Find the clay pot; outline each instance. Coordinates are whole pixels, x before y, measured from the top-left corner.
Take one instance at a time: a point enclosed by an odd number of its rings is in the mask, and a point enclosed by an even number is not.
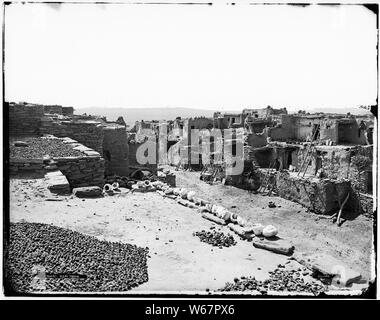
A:
[[[219,206],[214,204],[213,204],[211,208],[211,213],[215,215],[217,214],[217,211]]]
[[[231,222],[236,223],[237,223],[237,220],[239,217],[237,213],[232,213],[230,218]]]
[[[251,225],[253,231],[256,236],[262,235],[264,227],[262,224],[256,223]]]
[[[173,193],[173,189],[172,188],[168,188],[164,191],[166,195],[174,194]]]
[[[207,203],[205,206],[208,212],[212,212],[212,210],[213,204]]]
[[[105,184],[103,188],[104,191],[107,192],[113,191],[113,189],[112,185],[108,184]]]
[[[187,190],[183,188],[182,190],[181,188],[180,194],[181,198],[186,199],[188,191],[189,190]]]
[[[238,216],[237,220],[237,224],[241,226],[241,227],[245,227],[247,223],[245,219],[239,216]]]
[[[221,218],[226,221],[229,221],[232,214],[232,213],[227,210],[224,210],[222,215]]]
[[[173,188],[173,194],[177,196],[181,194],[180,193],[181,189],[179,188]]]
[[[194,200],[195,192],[193,191],[189,191],[187,194],[187,198],[188,200],[193,202]]]
[[[265,227],[264,228],[262,233],[264,237],[272,237],[277,235],[278,231],[279,230],[275,227],[271,225],[269,225]]]

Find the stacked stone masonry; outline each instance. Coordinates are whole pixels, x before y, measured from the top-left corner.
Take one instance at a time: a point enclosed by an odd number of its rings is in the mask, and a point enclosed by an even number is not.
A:
[[[94,121],[64,121],[56,120],[52,117],[44,116],[41,122],[41,134],[48,134],[53,135],[57,137],[69,137],[97,151],[102,155],[103,151],[103,126],[100,122]]]
[[[44,108],[42,105],[38,105],[20,104],[20,105],[5,103],[5,108],[8,108],[9,114],[9,136],[38,136],[40,133],[39,129],[41,124],[41,119],[44,114]]]
[[[84,156],[74,157],[53,157],[52,159],[55,163],[55,165],[66,177],[70,184],[70,188],[89,186],[104,186],[104,181],[105,161],[98,152],[81,144],[74,140],[66,137],[61,139],[63,142],[71,145],[74,149],[82,152]],[[10,175],[15,175],[21,173],[31,173],[29,172],[44,174],[47,172],[48,164],[44,163],[44,159],[10,159]]]

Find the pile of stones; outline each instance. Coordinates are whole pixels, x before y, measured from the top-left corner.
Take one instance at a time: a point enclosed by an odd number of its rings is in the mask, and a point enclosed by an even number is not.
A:
[[[202,231],[193,233],[193,236],[197,236],[203,242],[205,242],[212,245],[220,248],[224,247],[228,247],[236,245],[236,242],[232,235],[229,234],[225,235],[224,233],[215,231],[215,230],[211,231],[207,231],[203,230]]]
[[[235,278],[233,283],[226,283],[225,287],[218,291],[257,291],[263,294],[267,294],[270,289],[270,291],[283,292],[310,293],[317,295],[323,292],[326,288],[321,284],[314,281],[305,281],[300,272],[295,270],[285,270],[278,268],[271,272],[269,279],[262,281],[257,280],[253,277],[247,277]]]
[[[22,223],[10,223],[10,237],[6,257],[5,271],[7,288],[15,292],[25,293],[38,291],[85,292],[126,291],[148,281],[147,264],[148,248],[141,248],[134,245],[115,242],[101,241],[74,231],[45,224],[20,222]],[[33,284],[36,277],[44,278],[42,287],[37,291]],[[39,275],[32,272],[37,268],[44,270]]]
[[[27,143],[23,146],[17,142],[10,143],[10,158],[19,159],[42,159],[45,155],[49,155],[51,157],[79,157],[83,156],[83,153],[77,150],[74,150],[70,145],[63,143],[60,139],[34,138],[29,138],[25,141],[22,142]]]

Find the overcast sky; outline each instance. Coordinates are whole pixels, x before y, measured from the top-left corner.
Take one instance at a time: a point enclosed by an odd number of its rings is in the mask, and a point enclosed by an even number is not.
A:
[[[343,107],[376,103],[376,15],[362,6],[310,6],[305,8],[292,6],[244,5],[191,6],[187,5],[88,5],[68,4],[57,6],[42,4],[13,4],[6,7],[5,24],[5,97],[7,101],[24,101],[49,104],[70,105],[76,107],[188,107],[214,109],[239,110],[247,107],[282,106],[298,108]]]

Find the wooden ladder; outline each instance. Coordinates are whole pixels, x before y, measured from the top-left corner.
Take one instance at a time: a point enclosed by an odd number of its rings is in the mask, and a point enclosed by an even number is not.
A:
[[[258,190],[258,192],[265,191],[268,186],[268,185],[270,181],[270,176],[271,176],[270,172],[273,167],[275,162],[271,162],[269,167],[265,174],[263,181],[263,182]]]
[[[299,170],[297,174],[298,177],[299,175],[299,174],[303,172],[302,177],[304,177],[310,162],[310,158],[312,154],[312,144],[315,139],[316,139],[317,133],[318,132],[320,128],[320,124],[317,124],[317,126],[314,132],[311,140],[309,144],[308,145],[306,154],[302,162]]]

